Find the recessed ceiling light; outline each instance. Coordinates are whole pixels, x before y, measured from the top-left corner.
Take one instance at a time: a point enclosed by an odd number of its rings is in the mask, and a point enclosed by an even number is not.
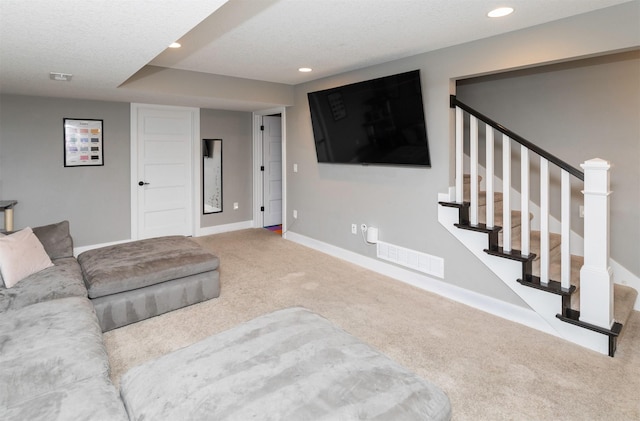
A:
[[[181,46],[181,44],[177,42],[175,42],[171,44],[170,43],[169,48],[180,48]]]
[[[313,70],[310,68],[306,67],[302,67],[297,70],[300,72],[305,72],[303,73],[310,72]]]
[[[50,72],[50,78],[51,80],[60,81],[71,81],[73,75],[71,74],[55,72]]]
[[[492,18],[499,17],[503,17],[509,15],[513,13],[514,9],[510,7],[501,7],[493,10],[488,13],[487,16]]]

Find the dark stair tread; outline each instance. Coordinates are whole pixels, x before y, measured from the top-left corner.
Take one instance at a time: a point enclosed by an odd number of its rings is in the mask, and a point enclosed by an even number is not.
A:
[[[477,232],[488,233],[496,232],[496,233],[502,230],[502,227],[498,226],[491,227],[487,227],[486,224],[479,224],[475,225],[467,224],[461,224],[457,223],[453,225],[458,228]]]
[[[483,250],[488,254],[499,257],[502,257],[507,259],[514,260],[522,262],[526,262],[532,260],[537,256],[534,254],[530,254],[526,256],[522,254],[520,250],[513,249],[510,251],[505,252],[502,247],[498,247],[498,249],[494,250],[487,249]]]
[[[608,356],[613,357],[615,353],[617,345],[617,338],[621,332],[623,327],[622,323],[614,322],[610,330],[584,322],[579,320],[580,312],[572,309],[566,309],[564,314],[557,314],[556,317],[561,320],[568,323],[609,336],[609,345]]]
[[[561,283],[550,279],[547,285],[542,284],[539,277],[535,276],[531,276],[530,279],[523,280],[523,279],[516,280],[522,285],[545,291],[558,295],[569,296],[573,294],[577,290],[576,286],[572,285],[567,289],[563,288],[561,285]]]

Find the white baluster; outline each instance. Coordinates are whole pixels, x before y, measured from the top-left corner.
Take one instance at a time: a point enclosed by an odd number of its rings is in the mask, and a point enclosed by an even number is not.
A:
[[[529,211],[529,200],[530,196],[529,191],[529,167],[530,169],[529,160],[529,149],[521,145],[521,254],[527,257],[530,253],[530,234]]]
[[[485,185],[486,195],[486,224],[488,228],[493,228],[495,223],[494,213],[494,186],[493,182],[494,174],[494,132],[492,127],[487,124],[486,129],[485,143],[486,143],[485,153],[486,157]]]
[[[592,159],[580,165],[585,170],[584,185],[584,264],[580,272],[580,320],[584,322],[609,329],[613,326],[613,274],[609,262],[609,198],[610,194],[609,163],[601,159]]]
[[[549,167],[548,160],[540,156],[540,254],[540,283],[544,285],[548,285],[549,279],[549,267],[550,263],[549,252]]]
[[[471,205],[470,210],[470,225],[478,225],[478,121],[475,116],[471,116],[470,119],[470,195],[470,201]]]
[[[455,202],[460,203],[464,202],[463,195],[463,170],[464,172],[463,163],[463,157],[464,151],[463,146],[464,124],[463,110],[456,106],[456,119],[455,124],[456,128],[455,161],[456,159],[455,168]]]
[[[563,170],[561,172],[561,285],[563,289],[569,289],[571,280],[571,266],[570,243],[570,237],[571,223],[570,212],[571,194],[570,175],[567,171]]]
[[[511,252],[511,234],[512,230],[511,223],[511,209],[510,200],[511,178],[511,143],[510,139],[507,135],[503,134],[502,143],[503,155],[502,160],[503,172],[502,176],[503,180],[503,252]]]

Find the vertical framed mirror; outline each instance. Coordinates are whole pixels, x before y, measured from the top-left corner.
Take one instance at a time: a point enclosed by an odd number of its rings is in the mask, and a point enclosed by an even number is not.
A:
[[[203,190],[202,192],[203,214],[209,214],[222,212],[223,208],[222,181],[222,139],[202,139],[203,179]]]

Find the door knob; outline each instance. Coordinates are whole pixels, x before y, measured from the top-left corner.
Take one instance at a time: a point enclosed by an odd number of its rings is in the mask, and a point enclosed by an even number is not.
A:
[[[141,181],[140,180],[138,184],[139,186],[148,185],[149,183]]]

